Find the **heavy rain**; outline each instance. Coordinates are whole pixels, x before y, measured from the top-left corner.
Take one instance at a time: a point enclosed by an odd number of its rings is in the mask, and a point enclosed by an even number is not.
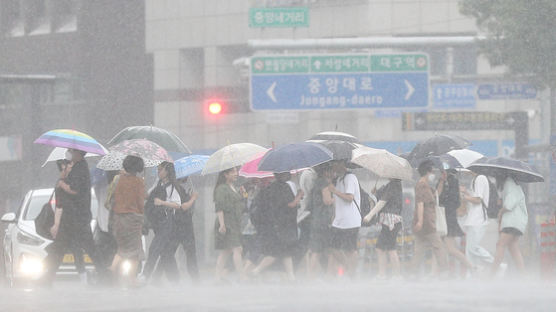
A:
[[[556,306],[556,63],[556,1],[550,0],[96,0],[0,0],[0,311],[552,311]]]

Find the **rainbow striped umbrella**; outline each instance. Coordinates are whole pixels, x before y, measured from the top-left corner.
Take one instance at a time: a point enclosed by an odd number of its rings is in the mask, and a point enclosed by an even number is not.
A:
[[[39,137],[34,143],[47,145],[57,147],[61,147],[75,149],[98,155],[106,155],[106,149],[92,137],[84,133],[75,130],[65,129],[57,129],[55,130],[50,130]]]

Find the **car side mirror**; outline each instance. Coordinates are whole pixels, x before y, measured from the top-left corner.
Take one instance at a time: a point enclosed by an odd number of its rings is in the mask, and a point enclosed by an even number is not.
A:
[[[7,223],[15,223],[16,221],[16,214],[12,212],[10,212],[5,214],[4,214],[0,220],[1,221]]]

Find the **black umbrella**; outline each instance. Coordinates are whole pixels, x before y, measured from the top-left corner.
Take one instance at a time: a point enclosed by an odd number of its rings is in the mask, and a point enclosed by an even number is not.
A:
[[[318,143],[323,145],[330,150],[333,154],[333,160],[351,160],[352,156],[352,152],[355,148],[360,147],[356,144],[345,141],[329,140],[330,141],[325,141]]]
[[[539,182],[544,182],[544,178],[535,168],[524,162],[519,160],[502,157],[498,157],[490,158],[484,157],[471,164],[467,169],[477,173],[492,176],[497,176],[510,175],[517,181],[526,183]]]
[[[138,139],[146,139],[156,143],[162,147],[171,154],[177,154],[175,155],[171,155],[180,158],[191,154],[191,152],[187,146],[182,142],[180,138],[173,133],[164,129],[152,126],[131,126],[122,130],[111,139],[108,144],[110,146],[117,144],[125,140]]]
[[[321,132],[314,135],[308,140],[311,141],[327,141],[331,140],[338,141],[342,141],[354,143],[360,143],[359,139],[356,137],[350,134],[345,133],[336,131],[324,131],[326,132]]]
[[[418,163],[423,159],[430,156],[439,156],[448,152],[452,150],[463,149],[471,145],[469,141],[465,139],[455,135],[436,135],[416,145],[410,153],[407,159],[412,164]]]

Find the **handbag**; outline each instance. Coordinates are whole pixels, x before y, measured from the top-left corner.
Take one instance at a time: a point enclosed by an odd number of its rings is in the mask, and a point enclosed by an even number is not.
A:
[[[55,193],[55,190],[50,197],[47,203],[44,204],[40,212],[34,221],[37,234],[45,238],[52,240],[53,238],[50,230],[54,224],[55,220],[55,214],[51,203]]]
[[[447,234],[447,225],[446,220],[445,207],[439,205],[439,199],[438,192],[435,192],[436,200],[435,206],[436,214],[436,232],[441,236],[446,236]]]

